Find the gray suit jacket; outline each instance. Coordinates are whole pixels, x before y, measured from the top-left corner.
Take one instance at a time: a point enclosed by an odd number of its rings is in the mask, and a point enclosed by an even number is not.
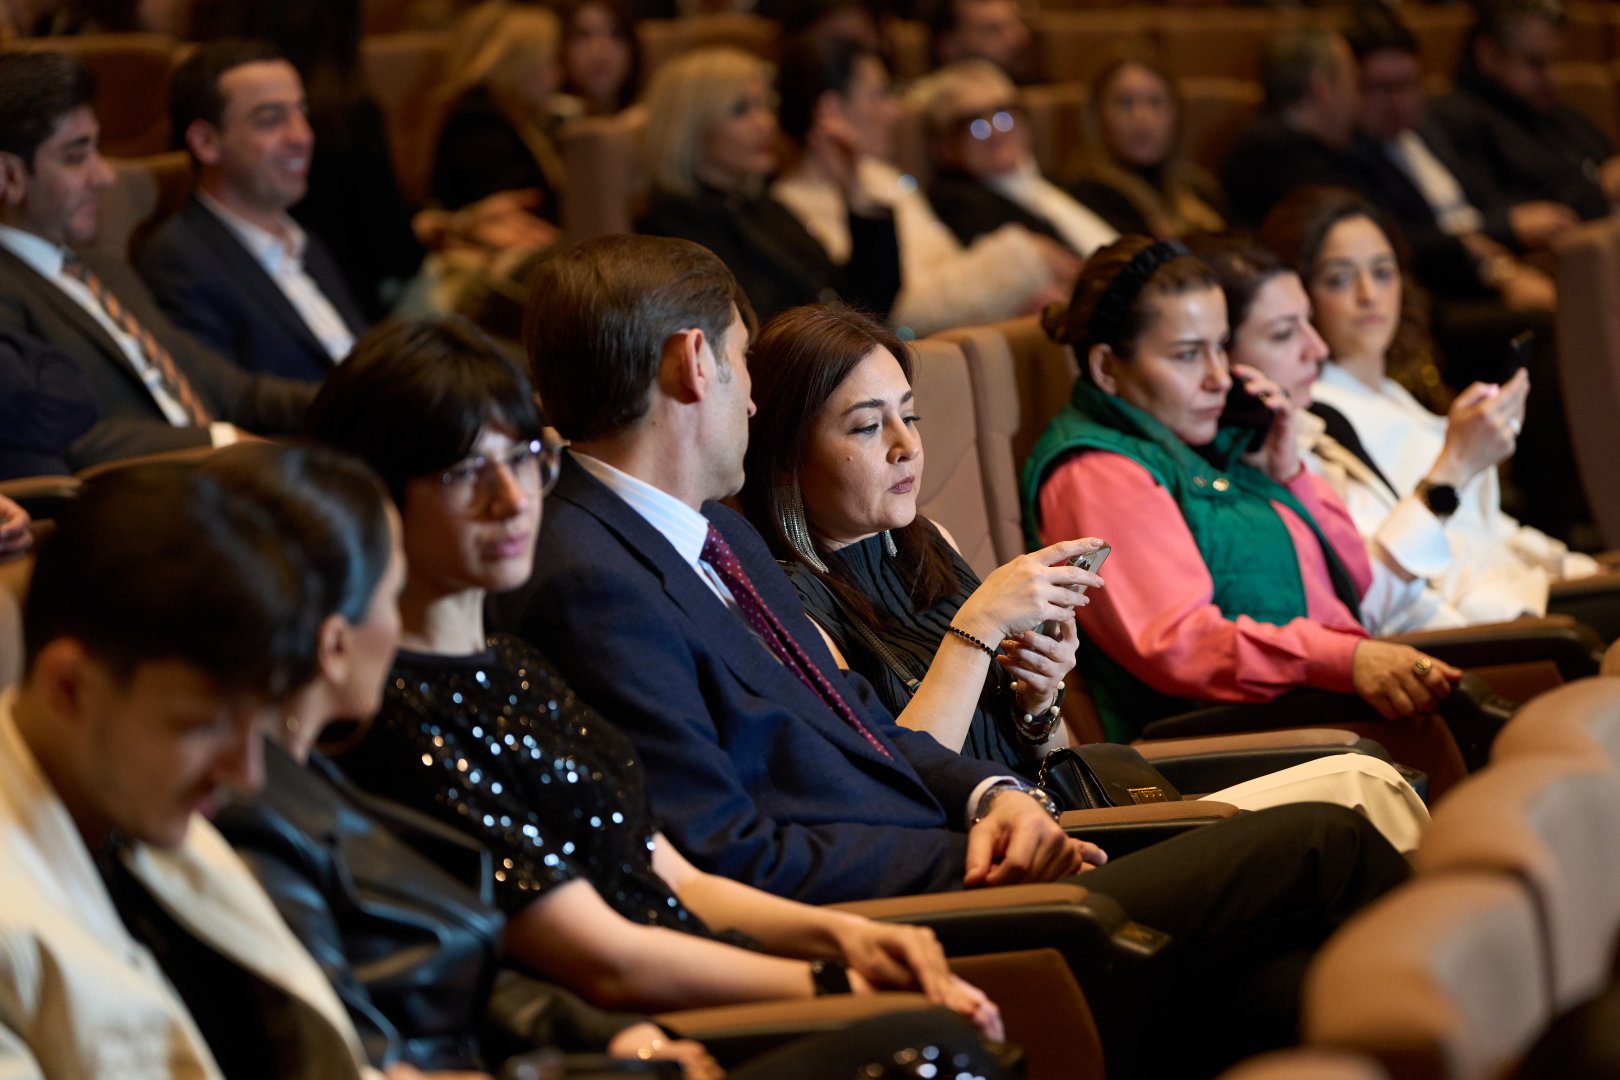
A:
[[[209,431],[200,427],[176,427],[167,421],[128,358],[98,322],[69,296],[9,251],[0,247],[0,326],[30,334],[59,348],[79,363],[100,416],[98,422],[69,449],[68,461],[74,468],[134,455],[208,445]],[[114,296],[169,350],[178,366],[215,419],[230,422],[259,435],[296,433],[315,388],[290,380],[250,374],[185,335],[164,316],[128,264],[87,255],[84,261]]]

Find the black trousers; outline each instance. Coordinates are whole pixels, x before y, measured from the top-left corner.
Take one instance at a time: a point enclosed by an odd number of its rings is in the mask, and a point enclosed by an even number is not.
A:
[[[1306,803],[1258,811],[1157,844],[1079,876],[1077,882],[1118,901],[1134,920],[1170,934],[1171,944],[1157,956],[1129,972],[1100,977],[1101,984],[1084,987],[1103,1036],[1110,1076],[1189,1077],[1213,1075],[1240,1058],[1297,1041],[1301,989],[1308,961],[1318,946],[1351,915],[1410,876],[1406,860],[1358,813],[1337,805]]]

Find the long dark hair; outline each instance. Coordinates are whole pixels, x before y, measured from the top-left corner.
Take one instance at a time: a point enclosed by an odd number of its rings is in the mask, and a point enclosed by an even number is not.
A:
[[[892,353],[910,382],[913,369],[911,351],[898,337],[865,315],[845,308],[814,305],[787,310],[767,323],[750,350],[749,368],[753,381],[752,396],[756,406],[745,463],[747,480],[738,501],[779,559],[796,563],[825,582],[856,615],[873,626],[887,623],[864,594],[829,561],[826,574],[812,566],[790,542],[782,525],[779,477],[796,486],[799,466],[807,451],[811,426],[818,412],[853,370],[877,348]],[[899,564],[909,577],[910,600],[915,611],[925,611],[956,592],[958,586],[949,546],[919,514],[907,527],[891,531],[897,547]]]
[[[1225,295],[1230,332],[1234,337],[1247,318],[1256,297],[1266,284],[1281,275],[1295,272],[1279,256],[1247,234],[1199,234],[1186,238],[1186,245],[1212,269]]]

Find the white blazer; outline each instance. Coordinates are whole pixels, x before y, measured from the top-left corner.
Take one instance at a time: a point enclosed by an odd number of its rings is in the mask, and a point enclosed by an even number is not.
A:
[[[0,1080],[159,1080],[222,1077],[205,1041],[151,953],[129,934],[75,825],[17,730],[12,713],[15,690],[0,696]],[[206,820],[193,819],[183,846],[172,852],[136,846],[127,865],[175,919],[221,954],[288,993],[301,1047],[301,1076],[316,1080],[374,1079],[345,1010],[315,962],[293,936],[247,868]]]

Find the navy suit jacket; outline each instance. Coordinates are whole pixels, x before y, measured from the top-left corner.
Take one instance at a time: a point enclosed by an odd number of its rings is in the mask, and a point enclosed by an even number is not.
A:
[[[964,870],[966,802],[978,782],[1005,770],[952,753],[928,735],[899,727],[858,675],[840,679],[837,667],[761,537],[739,515],[716,503],[703,510],[728,541],[761,596],[867,722],[893,756],[882,757],[774,657],[657,530],[570,458],[565,458],[563,473],[546,506],[531,584],[492,603],[491,623],[519,631],[548,655],[580,694],[630,737],[647,769],[656,815],[679,849],[703,869],[802,901],[827,902],[959,888]]]
[[[331,358],[290,301],[230,228],[194,196],[146,242],[137,265],[157,301],[174,323],[250,371],[309,381],[320,381],[334,366]],[[357,338],[368,326],[331,254],[314,234],[309,234],[303,258],[305,270]]]
[[[0,246],[0,327],[35,337],[63,351],[78,364],[100,419],[68,449],[68,463],[74,470],[109,459],[210,445],[209,430],[199,426],[175,426],[167,421],[130,360],[97,321],[62,290],[8,250]],[[167,348],[215,419],[231,422],[257,435],[295,434],[301,427],[303,414],[315,390],[309,385],[267,376],[249,374],[175,327],[155,304],[141,280],[126,263],[84,253],[82,258],[126,309]]]

